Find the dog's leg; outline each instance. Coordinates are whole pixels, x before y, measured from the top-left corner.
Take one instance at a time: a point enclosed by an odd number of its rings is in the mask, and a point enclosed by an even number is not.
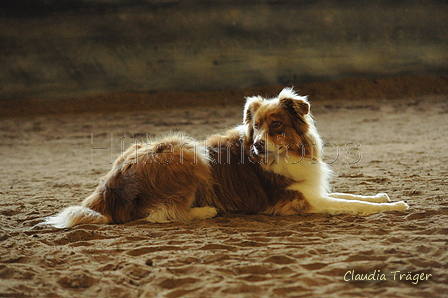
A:
[[[383,211],[402,211],[406,210],[410,207],[403,201],[390,203],[380,203],[364,201],[357,199],[353,200],[354,196],[349,195],[345,197],[350,199],[339,198],[326,194],[321,188],[320,192],[313,184],[301,183],[297,183],[290,186],[289,189],[292,190],[299,191],[303,196],[310,206],[308,210],[309,213],[318,213],[341,214],[355,214],[364,215],[371,214]]]
[[[176,212],[172,212],[175,211],[165,206],[158,208],[154,210],[151,210],[149,215],[145,218],[145,220],[153,223],[166,223],[171,222],[177,220],[176,216],[177,217],[174,213],[178,213]]]
[[[335,198],[330,196],[318,196],[320,197],[305,196],[307,199],[311,207],[309,211],[311,213],[318,213],[341,214],[351,214],[366,215],[375,213],[383,211],[404,211],[410,207],[403,201],[391,203],[377,203],[365,201],[353,200],[348,200],[339,198]]]
[[[184,222],[188,222],[192,220],[201,219],[205,219],[212,218],[218,214],[216,208],[208,206],[204,207],[186,208],[183,206],[170,207],[166,206],[161,206],[156,209],[151,211],[150,214],[144,219],[150,222],[157,223],[164,223],[176,221]]]
[[[328,194],[330,197],[348,200],[354,200],[371,202],[378,203],[386,203],[391,202],[391,201],[389,197],[386,193],[378,193],[377,195],[373,196],[369,196],[355,195],[343,193],[332,193]]]

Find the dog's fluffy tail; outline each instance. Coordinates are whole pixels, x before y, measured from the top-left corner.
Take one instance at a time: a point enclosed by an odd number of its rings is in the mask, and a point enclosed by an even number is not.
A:
[[[50,225],[56,228],[70,228],[77,224],[96,223],[106,224],[111,221],[105,216],[89,208],[82,206],[73,206],[65,209],[58,214],[44,219],[46,220],[38,225]]]

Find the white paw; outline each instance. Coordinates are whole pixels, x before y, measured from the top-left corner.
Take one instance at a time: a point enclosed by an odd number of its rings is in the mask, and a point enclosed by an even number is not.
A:
[[[409,209],[409,205],[403,201],[400,201],[398,202],[390,204],[393,205],[393,209],[392,210],[400,211],[404,211]]]
[[[203,212],[202,210],[204,217],[202,218],[211,218],[215,217],[218,213],[216,208],[215,207],[211,207],[207,206],[208,207],[203,207]]]
[[[378,193],[378,194],[374,196],[375,200],[375,202],[380,203],[386,203],[391,202],[390,198],[389,197],[386,193]]]
[[[204,207],[200,207],[192,208],[190,211],[190,215],[191,219],[206,219],[215,217],[217,214],[218,213],[216,208],[208,206]]]

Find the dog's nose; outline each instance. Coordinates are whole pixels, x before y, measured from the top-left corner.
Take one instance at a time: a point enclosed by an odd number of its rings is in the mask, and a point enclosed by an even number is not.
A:
[[[265,149],[265,141],[261,140],[254,143],[254,145],[255,149],[260,153],[264,151]]]

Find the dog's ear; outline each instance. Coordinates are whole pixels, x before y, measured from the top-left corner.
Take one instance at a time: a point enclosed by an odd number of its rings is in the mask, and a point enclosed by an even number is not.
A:
[[[261,105],[264,100],[262,97],[258,96],[254,96],[252,97],[247,97],[246,99],[246,103],[244,109],[243,122],[244,124],[248,124],[252,122],[253,116],[258,109]]]
[[[284,107],[293,114],[297,116],[301,115],[305,115],[309,113],[310,111],[310,106],[308,102],[301,99],[286,98],[282,98],[280,101],[281,105]]]
[[[285,88],[280,92],[279,96],[279,100],[280,104],[294,115],[296,116],[305,115],[309,113],[310,111],[310,105],[308,101],[306,96],[300,96],[295,92],[294,92],[292,88]]]

